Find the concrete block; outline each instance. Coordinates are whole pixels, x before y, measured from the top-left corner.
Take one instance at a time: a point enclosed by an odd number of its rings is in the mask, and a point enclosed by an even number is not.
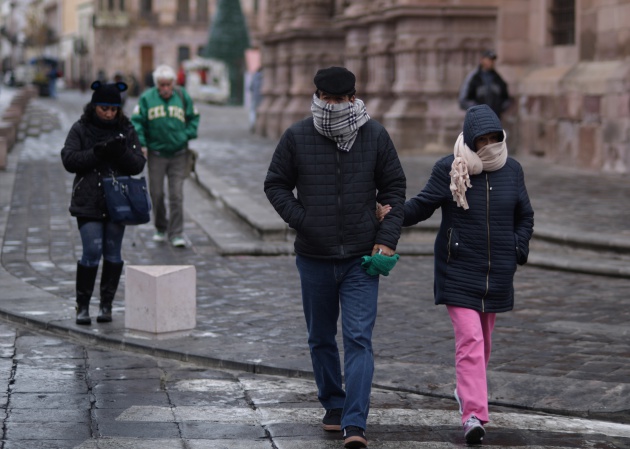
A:
[[[0,169],[4,170],[6,168],[7,162],[7,156],[8,150],[7,139],[2,137],[0,137]]]
[[[129,330],[147,334],[155,337],[174,336],[179,336],[195,328],[196,324],[196,268],[191,265],[170,266],[164,265],[144,266],[136,265],[126,266],[125,285],[125,328]]]
[[[0,120],[0,137],[7,139],[7,145],[9,152],[15,142],[16,138],[16,128],[13,123],[7,122]]]

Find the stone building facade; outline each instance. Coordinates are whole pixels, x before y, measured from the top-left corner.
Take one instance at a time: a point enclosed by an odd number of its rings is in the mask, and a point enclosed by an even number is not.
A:
[[[630,166],[630,95],[628,85],[630,61],[630,2],[623,0],[452,0],[432,1],[410,0],[266,0],[261,23],[262,56],[265,73],[263,91],[264,99],[259,109],[257,131],[275,139],[293,122],[309,114],[313,88],[312,78],[317,68],[344,64],[357,75],[358,96],[365,100],[370,114],[387,127],[400,152],[450,152],[461,125],[464,113],[457,105],[457,96],[461,81],[478,63],[482,51],[491,47],[498,53],[497,70],[508,82],[514,103],[504,117],[511,152],[537,154],[568,165],[626,173]]]
[[[140,88],[145,87],[147,79],[158,64],[167,64],[177,69],[181,61],[193,58],[199,54],[208,41],[211,22],[217,8],[218,0],[92,0],[79,6],[74,13],[78,18],[77,32],[70,34],[71,44],[61,55],[67,66],[71,85],[78,78],[84,77],[91,81],[102,74],[110,81],[117,72],[123,73],[127,79],[136,78]],[[248,21],[253,40],[257,34],[258,0],[241,0],[241,7]]]

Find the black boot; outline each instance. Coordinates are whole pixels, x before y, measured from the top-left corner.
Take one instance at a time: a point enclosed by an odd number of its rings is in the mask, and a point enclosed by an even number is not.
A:
[[[124,263],[125,262],[115,263],[104,260],[100,288],[100,302],[99,313],[97,317],[97,322],[112,322],[112,303],[117,290]]]
[[[93,292],[98,269],[98,266],[92,267],[84,266],[77,262],[76,287],[76,324],[85,325],[91,324],[91,319],[89,315],[89,304]]]

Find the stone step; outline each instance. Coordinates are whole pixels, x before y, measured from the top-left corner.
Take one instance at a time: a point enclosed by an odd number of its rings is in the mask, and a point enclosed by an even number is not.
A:
[[[228,185],[208,169],[197,164],[197,178],[191,178],[188,184],[187,202],[192,195],[198,205],[200,201],[208,204],[205,212],[197,211],[197,221],[211,237],[220,252],[225,255],[271,255],[292,254],[295,232],[286,225],[269,204],[256,202],[248,193],[236,187]],[[568,230],[541,225],[536,227],[530,247],[529,265],[545,268],[618,277],[630,278],[630,238],[623,236],[611,236],[585,232],[572,232]],[[402,255],[428,256],[433,255],[433,246],[440,218],[439,213],[427,221],[403,230],[397,252]],[[203,224],[212,222],[212,227]]]

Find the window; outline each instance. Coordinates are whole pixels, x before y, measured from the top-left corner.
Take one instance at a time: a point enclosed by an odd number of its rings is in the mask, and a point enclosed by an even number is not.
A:
[[[551,35],[552,45],[571,45],[575,44],[575,0],[552,0],[552,5],[550,9],[551,21],[551,27],[550,31]]]
[[[178,0],[177,5],[178,5],[177,16],[177,20],[181,22],[185,22],[189,21],[190,17],[189,10],[189,1],[187,0]]]
[[[149,15],[152,11],[152,0],[141,0],[140,4],[140,8],[141,14],[145,15]]]
[[[197,21],[200,22],[207,22],[209,18],[209,5],[208,0],[197,0]]]
[[[191,59],[190,58],[190,48],[187,46],[179,46],[178,49],[178,64],[185,60]]]

